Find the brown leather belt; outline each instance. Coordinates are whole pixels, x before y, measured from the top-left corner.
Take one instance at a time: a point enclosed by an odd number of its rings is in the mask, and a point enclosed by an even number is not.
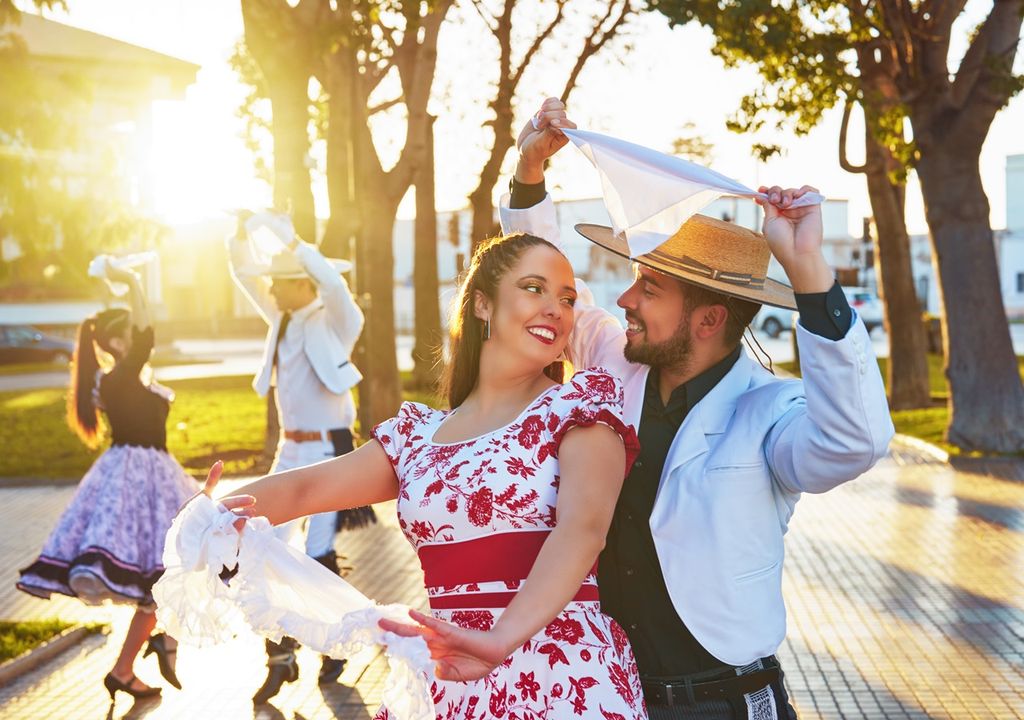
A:
[[[329,441],[329,435],[324,431],[285,430],[284,435],[285,439],[300,443],[304,442],[323,441]]]
[[[683,705],[691,705],[701,701],[718,700],[727,700],[756,692],[779,679],[779,667],[773,667],[738,676],[700,682],[675,681],[669,682],[641,678],[644,696],[648,705],[664,706]]]

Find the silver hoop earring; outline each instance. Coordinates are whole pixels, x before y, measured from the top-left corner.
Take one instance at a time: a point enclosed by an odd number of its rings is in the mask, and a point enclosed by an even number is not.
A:
[[[490,339],[491,335],[490,319],[488,317],[485,321],[485,325],[483,334],[482,339],[485,341]]]

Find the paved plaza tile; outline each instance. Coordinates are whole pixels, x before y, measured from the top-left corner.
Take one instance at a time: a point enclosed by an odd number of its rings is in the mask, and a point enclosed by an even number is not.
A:
[[[1007,473],[989,473],[985,466],[955,469],[908,450],[897,450],[867,475],[830,493],[801,499],[787,541],[785,585],[790,635],[779,653],[795,705],[803,719],[862,718],[1024,718],[1024,488],[1017,465]],[[300,653],[301,678],[255,714],[249,699],[262,680],[265,660],[260,639],[250,636],[211,650],[181,649],[179,672],[185,690],[166,689],[162,701],[134,704],[123,694],[112,708],[100,681],[114,659],[130,611],[108,607],[88,608],[67,598],[46,603],[14,591],[15,570],[30,561],[74,489],[66,486],[0,489],[0,618],[54,617],[110,622],[114,633],[90,638],[46,667],[0,689],[0,717],[7,719],[79,718],[232,719],[237,718],[370,719],[380,699],[387,672],[385,659],[369,650],[350,660],[338,684],[325,690],[315,685],[319,658],[305,650]],[[358,588],[381,601],[425,605],[418,562],[396,526],[392,505],[380,506],[381,525],[340,534],[338,546],[354,569],[348,577]],[[139,675],[149,683],[163,684],[152,657],[138,663]]]

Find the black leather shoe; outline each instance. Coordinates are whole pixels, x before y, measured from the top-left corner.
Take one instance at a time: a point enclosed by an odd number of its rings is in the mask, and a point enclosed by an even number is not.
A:
[[[167,644],[167,637],[165,633],[160,633],[149,638],[148,644],[143,656],[146,657],[156,652],[160,674],[174,687],[180,690],[182,687],[176,675],[175,667],[176,661],[176,649],[168,649]]]
[[[268,662],[268,674],[264,683],[253,697],[253,704],[261,705],[267,702],[279,692],[283,684],[293,682],[298,679],[298,669],[295,656],[291,654],[289,658]]]
[[[118,691],[124,692],[137,699],[152,698],[160,695],[162,690],[160,687],[148,687],[144,689],[134,689],[132,685],[136,679],[134,673],[127,683],[121,681],[114,677],[112,673],[108,673],[105,677],[103,683],[110,695],[112,703],[115,699],[115,696]]]
[[[329,684],[336,682],[342,673],[347,661],[344,659],[337,659],[327,656],[322,656],[322,663],[318,678],[318,684],[322,685]]]

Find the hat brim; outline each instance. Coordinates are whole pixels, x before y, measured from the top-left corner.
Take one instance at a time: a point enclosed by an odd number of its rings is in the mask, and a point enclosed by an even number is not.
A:
[[[301,279],[311,277],[303,271],[287,272],[273,272],[267,265],[248,265],[240,268],[235,272],[240,276],[247,277],[266,277],[280,279]],[[328,259],[328,261],[335,269],[339,273],[344,273],[350,271],[353,266],[351,261],[340,259]]]
[[[688,283],[709,289],[729,296],[791,310],[797,310],[794,292],[790,286],[767,277],[762,287],[747,287],[687,272],[647,254],[635,258],[630,255],[629,248],[624,237],[615,235],[611,227],[595,224],[581,223],[575,225],[576,231],[591,242],[617,255]]]

